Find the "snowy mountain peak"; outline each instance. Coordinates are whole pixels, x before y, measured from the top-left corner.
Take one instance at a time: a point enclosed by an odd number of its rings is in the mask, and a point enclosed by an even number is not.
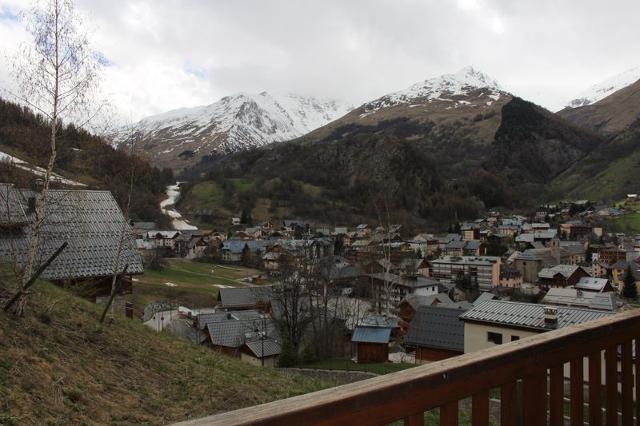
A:
[[[454,74],[446,74],[417,83],[406,89],[386,95],[363,106],[364,112],[359,116],[363,118],[385,108],[406,104],[414,104],[422,102],[431,102],[436,100],[451,101],[450,96],[465,96],[479,89],[487,89],[486,96],[490,98],[489,103],[499,100],[502,89],[494,79],[470,66],[466,66]]]
[[[626,87],[640,80],[640,67],[635,67],[595,85],[581,93],[565,105],[568,108],[575,108],[592,104],[612,94],[617,91]]]
[[[213,153],[226,153],[293,139],[303,135],[348,113],[353,107],[340,101],[293,94],[275,95],[265,92],[255,94],[242,92],[222,98],[218,101],[209,105],[175,110],[145,118],[136,124],[132,135],[131,129],[123,130],[114,138],[116,143],[126,143],[130,140],[143,140],[144,150],[156,157],[162,157],[157,161],[163,165],[174,166],[176,162],[191,163],[206,155]]]

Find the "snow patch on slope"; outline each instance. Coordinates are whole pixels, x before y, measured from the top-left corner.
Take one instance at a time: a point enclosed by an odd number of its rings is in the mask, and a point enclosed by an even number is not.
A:
[[[46,169],[33,165],[23,160],[0,151],[0,163],[4,163],[12,167],[29,172],[37,176],[42,177],[46,176]],[[86,187],[86,185],[82,183],[68,179],[53,172],[50,178],[52,182],[58,183],[71,186]]]
[[[471,91],[484,88],[488,91],[487,96],[496,101],[500,98],[502,90],[496,81],[482,72],[475,70],[472,66],[468,66],[453,74],[447,74],[433,78],[424,81],[413,85],[406,89],[386,95],[374,101],[368,103],[364,105],[364,112],[360,115],[362,118],[374,113],[381,109],[403,104],[413,104],[416,99],[423,99],[429,102],[436,100],[457,102],[447,97],[456,96],[463,96],[468,95]]]
[[[628,70],[622,73],[593,86],[580,94],[566,104],[565,107],[570,108],[576,108],[592,104],[612,94],[617,91],[626,87],[640,80],[640,67],[636,67]]]

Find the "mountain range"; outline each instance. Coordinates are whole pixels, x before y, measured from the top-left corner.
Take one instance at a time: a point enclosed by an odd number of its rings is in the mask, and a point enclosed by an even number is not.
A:
[[[143,119],[131,127],[121,128],[114,137],[116,145],[128,145],[135,144],[135,150],[149,157],[156,165],[178,169],[183,169],[191,166],[207,155],[224,154],[263,146],[270,143],[291,140],[326,124],[347,113],[352,108],[349,104],[335,100],[323,99],[292,94],[282,95],[273,95],[266,92],[257,94],[243,93],[225,97],[210,105],[175,110]]]
[[[595,130],[579,126],[562,117],[506,91],[491,77],[469,66],[455,73],[432,78],[366,103],[337,119],[295,140],[220,157],[209,157],[183,175],[188,179],[198,182],[204,179],[222,188],[228,179],[242,179],[253,182],[257,190],[252,194],[236,194],[238,204],[229,203],[229,209],[247,209],[260,204],[272,213],[279,211],[273,205],[286,206],[286,212],[338,223],[375,218],[382,210],[380,202],[393,212],[398,222],[446,223],[456,219],[475,217],[482,209],[498,207],[517,208],[536,203],[555,179],[588,156],[594,149],[605,142],[605,137]],[[197,206],[185,200],[185,206]]]

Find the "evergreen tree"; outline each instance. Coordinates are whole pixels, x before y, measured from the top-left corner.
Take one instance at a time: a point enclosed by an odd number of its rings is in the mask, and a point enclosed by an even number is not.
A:
[[[251,261],[250,257],[251,257],[250,249],[248,245],[249,244],[245,244],[241,254],[241,262],[243,266],[249,266]]]
[[[637,289],[634,277],[630,266],[628,266],[625,277],[624,281],[623,292],[623,297],[627,299],[636,300],[638,295],[637,293]]]

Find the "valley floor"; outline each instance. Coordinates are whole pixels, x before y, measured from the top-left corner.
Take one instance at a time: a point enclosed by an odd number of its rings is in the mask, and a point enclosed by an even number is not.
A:
[[[166,264],[162,269],[157,271],[147,268],[144,274],[134,278],[133,293],[133,301],[136,312],[141,312],[148,303],[161,300],[166,300],[196,308],[201,307],[211,307],[215,305],[219,289],[226,287],[236,287],[249,285],[247,278],[259,276],[262,272],[252,269],[234,265],[221,265],[177,258],[166,260]]]

